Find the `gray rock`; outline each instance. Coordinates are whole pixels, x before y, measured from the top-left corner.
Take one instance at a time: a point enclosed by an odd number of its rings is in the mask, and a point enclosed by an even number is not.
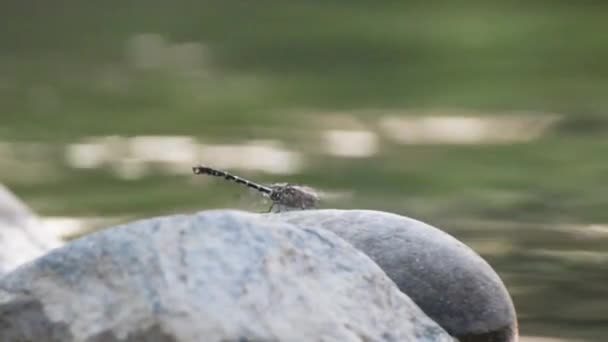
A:
[[[429,318],[365,255],[329,231],[305,225],[299,228],[287,223],[270,220],[260,215],[231,211],[211,211],[192,215],[169,216],[136,222],[86,236],[19,268],[0,279],[0,341],[246,341],[452,341],[451,337]]]
[[[448,332],[462,341],[516,341],[518,337],[517,319],[512,301],[503,283],[497,274],[481,257],[468,247],[443,231],[416,220],[389,213],[365,210],[319,210],[315,211],[299,211],[268,215],[272,219],[305,227],[322,227],[338,235],[371,257],[397,285],[406,294],[430,317],[438,323]]]
[[[21,201],[8,189],[4,185],[0,184],[0,274],[7,272],[26,262],[31,260],[45,253],[51,249],[59,246],[63,243],[53,235],[44,230],[37,216]]]

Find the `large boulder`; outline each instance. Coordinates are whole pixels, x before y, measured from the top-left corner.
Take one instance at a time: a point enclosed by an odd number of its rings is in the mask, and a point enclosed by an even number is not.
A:
[[[31,260],[45,253],[51,249],[59,246],[63,243],[49,232],[45,231],[38,218],[29,207],[20,200],[7,188],[0,183],[0,274],[7,272],[26,262]]]
[[[314,211],[296,211],[266,215],[270,219],[293,224],[304,227],[321,227],[338,235],[365,253],[375,261],[397,285],[407,295],[430,317],[462,342],[469,341],[486,341],[507,342],[518,341],[518,332],[516,314],[511,298],[499,276],[481,257],[468,247],[443,231],[419,221],[390,213],[366,210],[318,210]]]
[[[269,219],[261,215],[232,211],[212,211],[196,214],[150,219],[112,228],[74,241],[0,278],[0,341],[156,341],[295,341],[452,341],[451,337],[429,318],[364,254],[331,232],[304,223],[299,226]]]

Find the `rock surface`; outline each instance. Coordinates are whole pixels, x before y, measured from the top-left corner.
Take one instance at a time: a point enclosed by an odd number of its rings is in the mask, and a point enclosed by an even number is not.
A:
[[[232,211],[211,211],[192,215],[172,216],[141,221],[99,232],[72,242],[0,278],[0,341],[158,341],[294,341],[452,341],[451,337],[429,318],[365,255],[329,231],[302,224],[300,228],[284,222],[269,220],[261,215]]]
[[[518,333],[516,314],[511,298],[498,275],[483,259],[468,247],[446,233],[422,222],[394,214],[367,210],[318,210],[314,211],[298,211],[267,215],[270,219],[307,227],[322,227],[338,235],[371,257],[399,287],[406,294],[430,317],[462,342],[469,341],[517,341]]]
[[[10,271],[18,266],[39,256],[51,249],[59,246],[63,243],[53,235],[45,231],[34,213],[8,189],[4,185],[0,184],[0,274]]]

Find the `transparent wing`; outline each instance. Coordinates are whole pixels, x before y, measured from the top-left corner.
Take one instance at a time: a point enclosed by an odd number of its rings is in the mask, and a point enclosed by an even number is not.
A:
[[[267,197],[269,196],[264,196],[257,191],[252,189],[248,189],[247,191],[240,191],[237,193],[235,193],[235,207],[245,211],[254,212],[268,212],[270,207],[272,206],[272,201]]]

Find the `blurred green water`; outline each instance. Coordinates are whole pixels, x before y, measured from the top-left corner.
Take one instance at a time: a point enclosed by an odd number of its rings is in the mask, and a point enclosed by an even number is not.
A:
[[[240,206],[239,189],[212,182],[203,189],[192,185],[191,178],[155,172],[138,180],[123,180],[106,170],[85,171],[69,168],[62,156],[62,146],[91,135],[191,135],[207,141],[221,143],[260,139],[280,139],[291,149],[305,153],[310,162],[301,173],[289,176],[246,174],[261,181],[292,181],[337,191],[354,191],[353,197],[327,202],[327,206],[369,208],[398,212],[434,223],[465,240],[492,262],[512,291],[521,319],[521,331],[528,335],[566,336],[601,341],[608,335],[605,255],[608,251],[605,234],[586,235],[567,226],[608,222],[607,154],[608,150],[608,83],[607,4],[598,1],[462,2],[329,1],[283,2],[148,1],[88,3],[32,1],[3,3],[0,18],[4,29],[0,30],[0,141],[40,142],[46,146],[43,154],[19,152],[13,161],[0,160],[0,178],[43,215],[153,215],[212,207]],[[520,110],[557,113],[564,117],[539,139],[526,144],[405,146],[383,139],[379,153],[363,160],[331,158],[319,152],[319,132],[332,112],[348,113],[372,130],[376,128],[379,113],[421,112],[436,108],[472,110],[484,115]],[[164,49],[149,48],[133,57],[134,39],[145,33],[157,34]],[[137,58],[147,58],[153,67],[137,68]]]

